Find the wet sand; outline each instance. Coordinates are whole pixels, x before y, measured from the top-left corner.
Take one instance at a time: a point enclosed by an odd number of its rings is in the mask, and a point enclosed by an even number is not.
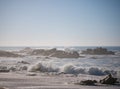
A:
[[[0,73],[0,87],[5,87],[7,89],[120,89],[120,86],[114,85],[102,85],[92,86],[76,85],[73,83],[80,81],[84,79],[89,79],[89,78],[98,80],[101,78],[98,76],[91,76],[90,78],[90,75],[86,76],[87,75],[81,75],[77,77],[73,75],[63,75],[65,74],[58,75],[54,75],[40,74],[40,73],[35,76],[27,76],[26,73],[18,73],[10,72],[8,73]]]

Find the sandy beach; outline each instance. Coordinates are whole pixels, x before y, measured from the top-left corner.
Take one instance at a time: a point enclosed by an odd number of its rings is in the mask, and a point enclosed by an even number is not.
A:
[[[45,74],[41,73],[43,74],[40,73],[35,76],[29,76],[25,73],[19,73],[15,72],[17,73],[9,72],[11,73],[0,73],[0,87],[5,87],[5,89],[119,89],[120,87],[119,85],[104,85],[96,84],[96,86],[91,86],[79,85],[73,84],[84,79],[96,79],[98,80],[102,77],[98,76],[91,76],[90,78],[90,75],[81,75],[76,77],[76,76],[68,74],[69,75],[60,74],[62,75],[49,75]]]
[[[1,55],[5,57],[0,57],[0,89],[98,89],[119,89],[120,87],[119,80],[120,82],[119,73],[119,66],[115,66],[118,65],[119,65],[119,55],[98,55],[92,56],[94,55],[86,55],[85,57],[73,58],[57,58],[59,51],[61,55],[61,53],[66,53],[59,56],[60,57],[67,57],[64,55],[67,55],[69,57],[77,57],[77,56],[75,52],[72,54],[65,51],[58,50],[54,49],[49,49],[51,50],[33,50],[32,53],[36,53],[41,54],[41,52],[44,54],[48,54],[52,52],[54,52],[56,57],[52,57],[37,55],[38,54],[35,55],[26,54],[26,52],[30,52],[28,50],[24,52],[21,53],[21,51],[16,52],[1,51]],[[100,80],[102,80],[111,73],[115,78],[119,79],[117,84],[116,82],[115,85],[111,85],[115,83],[112,83],[110,86],[108,83],[101,83]],[[92,84],[87,84],[83,85],[82,86],[81,81],[85,81],[87,80],[94,81],[97,81]],[[24,54],[24,56],[19,56],[18,55],[19,53],[19,55]],[[111,81],[114,79],[112,77],[112,80],[108,80]],[[113,63],[112,64],[112,65],[109,64]],[[114,63],[113,61],[114,59]]]

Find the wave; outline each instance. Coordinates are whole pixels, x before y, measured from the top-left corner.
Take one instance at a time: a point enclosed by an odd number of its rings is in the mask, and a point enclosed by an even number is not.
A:
[[[116,71],[104,69],[100,69],[95,67],[91,67],[90,69],[89,67],[88,74],[93,75],[104,75],[111,74],[115,75],[116,73]]]
[[[29,66],[28,71],[30,72],[34,72],[38,71],[43,72],[54,72],[68,74],[83,74],[96,75],[100,76],[101,75],[107,75],[108,74],[117,75],[118,72],[114,70],[111,70],[99,68],[96,67],[84,68],[79,67],[72,64],[66,64],[60,67],[56,67],[50,63],[48,62],[40,62],[38,63],[37,63],[33,65]]]
[[[53,61],[40,61],[34,64],[26,64],[18,62],[19,63],[8,65],[9,64],[3,65],[5,64],[1,65],[0,66],[0,71],[9,71],[7,70],[12,71],[21,71],[25,70],[23,71],[34,72],[38,72],[36,71],[43,72],[49,72],[47,73],[54,72],[58,73],[71,74],[82,74],[97,75],[103,75],[112,74],[116,76],[120,77],[120,73],[119,69],[117,72],[117,70],[109,69],[103,68],[105,69],[101,68],[100,68],[96,66],[92,67],[94,66],[88,67],[80,67],[79,65],[71,64],[73,63],[64,64],[63,66],[59,66],[55,65],[55,62],[53,65]]]
[[[43,72],[58,72],[59,69],[55,67],[53,67],[53,65],[51,63],[47,62],[41,62],[37,63],[33,65],[29,66],[28,71],[30,72],[34,72],[38,71]]]
[[[63,66],[62,66],[60,70],[60,72],[63,72],[69,74],[79,74],[80,73],[85,74],[85,72],[86,74],[85,69],[81,68],[78,67],[73,65],[74,64],[67,64]]]
[[[95,67],[86,68],[82,68],[75,66],[71,64],[67,64],[63,66],[61,70],[63,71],[60,71],[65,73],[72,74],[84,74],[97,75],[104,75],[111,74],[116,75],[117,73],[117,71],[112,70],[102,69]]]

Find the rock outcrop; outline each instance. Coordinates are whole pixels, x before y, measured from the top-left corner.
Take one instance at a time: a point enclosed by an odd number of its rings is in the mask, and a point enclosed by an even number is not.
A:
[[[80,82],[80,85],[95,85],[96,82],[97,84],[97,81],[95,80],[84,80]]]
[[[113,85],[113,84],[117,83],[117,78],[112,77],[112,75],[110,73],[109,75],[104,78],[105,79],[100,80],[100,83],[103,84],[109,84]]]
[[[22,56],[11,52],[5,51],[0,50],[0,57],[22,57]]]
[[[0,66],[0,72],[9,72],[9,69],[8,68],[4,66]]]
[[[106,48],[98,47],[94,49],[88,49],[84,51],[82,51],[82,54],[86,54],[97,55],[101,55],[108,54],[112,55],[116,54],[112,51],[108,51]]]
[[[27,54],[33,51],[34,50],[29,47],[27,47],[19,51],[21,53],[27,53]]]
[[[63,58],[78,58],[79,57],[79,53],[75,51],[71,52],[61,51],[63,50],[58,50],[55,48],[49,50],[39,49],[34,50],[29,54],[32,55],[39,55],[52,57]]]

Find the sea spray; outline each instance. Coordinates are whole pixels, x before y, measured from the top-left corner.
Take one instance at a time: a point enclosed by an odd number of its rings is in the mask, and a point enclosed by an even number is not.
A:
[[[85,69],[81,68],[78,67],[72,64],[67,64],[65,65],[60,68],[60,72],[63,72],[67,74],[80,74],[78,73],[84,74],[85,73]]]
[[[58,72],[60,70],[52,65],[54,64],[52,64],[48,62],[43,62],[41,61],[37,63],[30,66],[29,65],[28,71],[30,72],[34,72],[38,71],[43,72]]]
[[[54,63],[49,62],[45,62],[41,61],[39,62],[38,62],[34,64],[29,66],[27,71],[32,72],[40,71],[41,72],[55,72],[59,73],[72,74],[83,74],[96,75],[101,76],[99,75],[104,75],[111,74],[115,75],[118,73],[116,71],[112,70],[105,69],[94,67],[85,68],[79,67],[73,64],[69,63],[64,65],[60,67],[56,67],[56,66],[52,64]]]
[[[65,73],[71,74],[75,73],[75,66],[72,64],[67,64],[63,66],[62,65],[60,72],[64,72]]]

